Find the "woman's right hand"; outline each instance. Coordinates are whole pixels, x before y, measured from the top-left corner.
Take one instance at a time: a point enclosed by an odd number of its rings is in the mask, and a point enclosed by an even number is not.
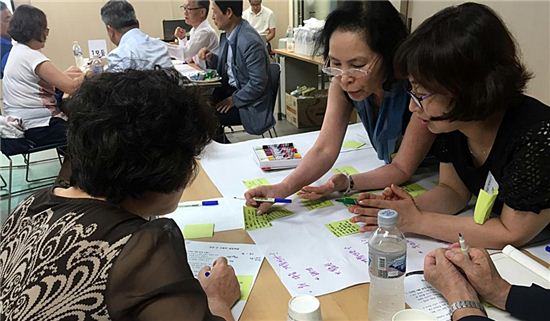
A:
[[[246,205],[258,208],[257,209],[257,214],[260,215],[268,212],[273,204],[266,202],[257,202],[252,198],[272,198],[279,197],[283,198],[288,196],[289,194],[281,183],[273,185],[267,185],[259,186],[255,188],[248,190],[244,195],[246,199]]]
[[[318,186],[305,186],[298,192],[298,196],[305,199],[312,200],[316,200],[322,198],[322,197],[337,191],[343,191],[347,189],[348,180],[345,174],[336,174],[331,177],[325,184]]]

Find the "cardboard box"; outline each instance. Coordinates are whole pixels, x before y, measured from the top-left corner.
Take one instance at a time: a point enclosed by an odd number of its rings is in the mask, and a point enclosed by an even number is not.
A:
[[[288,121],[298,128],[320,127],[322,124],[326,110],[327,100],[327,90],[323,90],[321,94],[314,97],[296,97],[286,93],[286,117]]]

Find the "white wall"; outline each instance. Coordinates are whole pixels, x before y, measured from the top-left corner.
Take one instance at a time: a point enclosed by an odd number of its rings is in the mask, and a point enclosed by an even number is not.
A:
[[[529,70],[534,74],[534,78],[528,83],[527,93],[550,105],[550,1],[546,0],[538,1],[493,1],[481,0],[476,2],[484,4],[490,7],[498,13],[506,24],[518,43],[522,56],[523,61]],[[462,3],[465,1],[436,1],[410,0],[409,9],[409,15],[412,19],[412,26],[413,30],[425,19],[440,10],[448,6]]]

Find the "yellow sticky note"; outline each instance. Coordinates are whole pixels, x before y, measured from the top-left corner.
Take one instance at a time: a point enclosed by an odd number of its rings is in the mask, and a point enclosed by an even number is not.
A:
[[[237,275],[237,279],[240,285],[240,294],[241,292],[240,300],[247,300],[250,293],[252,287],[253,277],[252,275]]]
[[[321,199],[319,200],[303,200],[301,201],[303,206],[309,210],[313,210],[316,209],[329,207],[334,205],[332,201],[328,200]]]
[[[484,224],[489,217],[493,206],[498,194],[498,190],[496,190],[491,194],[482,189],[481,188],[475,205],[474,216],[474,222],[478,224]]]
[[[188,224],[184,226],[183,233],[185,239],[191,239],[198,238],[211,237],[213,236],[214,228],[214,224]]]
[[[337,174],[341,173],[342,174],[346,174],[351,175],[358,174],[359,172],[358,170],[351,166],[346,166],[342,167],[332,169],[333,173]]]
[[[326,224],[324,225],[337,237],[339,237],[346,236],[359,233],[359,226],[349,221],[349,219],[345,219],[343,220],[334,222]]]
[[[426,192],[426,189],[420,185],[415,183],[411,184],[409,184],[402,187],[403,189],[409,193],[412,197],[416,197],[425,192]]]
[[[243,211],[245,226],[246,231],[264,228],[271,227],[272,225],[266,217],[265,215],[257,215],[256,212],[257,212],[256,208],[250,207],[243,207]]]
[[[364,143],[352,140],[345,140],[342,146],[345,149],[357,149],[365,145],[367,143]]]
[[[247,189],[251,189],[256,187],[264,185],[268,185],[270,184],[268,180],[264,178],[259,178],[255,179],[245,180],[242,181],[245,186]]]

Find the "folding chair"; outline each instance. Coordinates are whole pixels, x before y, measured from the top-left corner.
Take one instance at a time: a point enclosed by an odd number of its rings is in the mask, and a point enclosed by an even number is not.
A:
[[[7,158],[9,163],[8,168],[8,181],[6,182],[3,177],[0,177],[4,184],[7,185],[7,191],[8,207],[8,213],[11,212],[11,200],[14,195],[27,192],[51,185],[51,182],[35,186],[22,189],[15,192],[12,191],[13,177],[13,161],[12,157],[19,155],[21,155],[25,164],[25,180],[29,183],[39,182],[58,177],[57,175],[45,177],[31,179],[29,174],[31,162],[31,154],[52,149],[56,149],[58,161],[62,164],[63,160],[59,150],[66,146],[65,142],[52,144],[33,147],[31,143],[28,144],[32,147],[22,153],[9,154],[2,151],[2,154]],[[51,160],[53,159],[47,159],[36,162],[42,162]]]

